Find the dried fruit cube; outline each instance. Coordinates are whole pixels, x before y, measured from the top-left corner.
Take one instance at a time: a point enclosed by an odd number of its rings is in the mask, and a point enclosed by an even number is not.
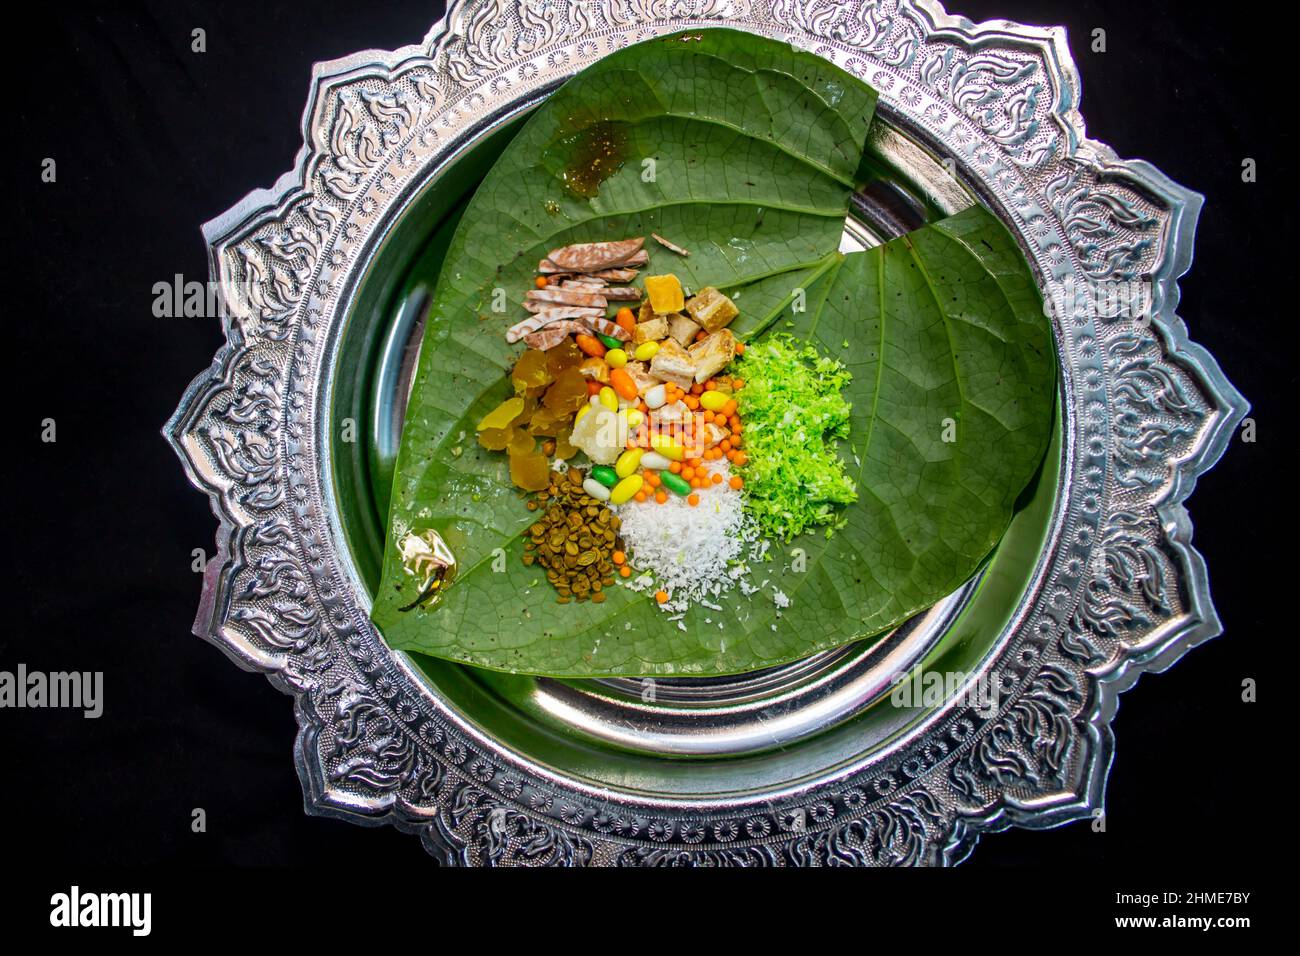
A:
[[[639,394],[643,394],[651,388],[660,383],[660,379],[649,374],[646,362],[634,361],[628,363],[625,369],[637,387]]]
[[[663,405],[657,409],[652,411],[650,417],[653,424],[679,424],[692,418],[693,414],[687,406],[681,400]]]
[[[702,289],[686,304],[686,308],[694,320],[710,333],[720,330],[732,321],[738,314],[738,310],[732,300],[712,286]]]
[[[694,340],[695,336],[702,326],[686,315],[678,314],[668,318],[668,335],[684,347],[688,347]]]
[[[538,406],[538,398],[531,395],[526,395],[523,399],[523,406],[519,413],[509,422],[510,426],[524,426],[530,421],[537,410]]]
[[[543,407],[538,409],[532,417],[527,430],[531,435],[552,436],[556,435],[560,430],[568,425],[572,418],[572,413],[566,410]]]
[[[705,423],[703,433],[700,437],[705,448],[711,448],[719,444],[724,439],[731,435],[729,430],[714,423]]]
[[[571,458],[576,454],[577,450],[570,442],[570,428],[559,429],[555,438],[555,457],[564,460]]]
[[[591,357],[583,361],[579,368],[580,373],[586,378],[595,380],[604,383],[608,383],[610,369],[608,364],[601,358]]]
[[[660,316],[681,311],[684,307],[684,296],[680,280],[673,274],[655,276],[646,276],[645,287],[652,310]]]
[[[666,318],[656,317],[638,324],[633,335],[633,344],[640,344],[650,341],[657,341],[665,338],[668,334],[669,327]]]
[[[512,457],[518,457],[533,453],[536,447],[536,439],[531,435],[521,429],[516,428],[507,446],[508,454]]]
[[[670,381],[683,387],[688,387],[694,383],[696,375],[696,365],[690,354],[673,339],[665,339],[650,363],[650,372],[664,381]]]
[[[703,383],[729,364],[735,356],[736,339],[730,330],[723,328],[692,346],[689,350],[689,354],[695,365],[694,382]]]

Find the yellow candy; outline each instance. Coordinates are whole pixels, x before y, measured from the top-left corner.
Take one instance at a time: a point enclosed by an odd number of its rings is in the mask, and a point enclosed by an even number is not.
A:
[[[578,410],[575,416],[574,421],[575,425],[587,414],[590,412],[592,407],[589,402],[583,404]]]
[[[655,341],[649,341],[643,343],[636,348],[635,353],[636,359],[640,361],[648,361],[652,359],[660,349],[660,344]]]
[[[672,441],[668,436],[660,434],[652,434],[650,437],[651,447],[661,455],[673,461],[682,461],[684,457],[684,448]]]
[[[609,386],[601,387],[599,394],[599,402],[611,411],[618,411],[618,397],[614,390]]]
[[[610,368],[621,368],[627,365],[628,359],[627,351],[618,347],[607,351],[603,359]],[[636,357],[640,358],[639,349]]]
[[[627,423],[630,428],[635,428],[641,424],[644,420],[644,416],[639,409],[630,408],[626,410],[626,417]]]
[[[633,498],[642,488],[644,481],[642,476],[634,474],[624,478],[617,483],[610,493],[610,503],[616,505],[624,503]]]
[[[643,453],[643,449],[631,449],[622,453],[616,462],[615,471],[619,478],[625,478],[633,474],[639,466]]]
[[[717,411],[724,407],[729,399],[728,395],[722,392],[714,390],[710,390],[704,392],[699,398],[700,405],[705,409],[711,411]]]

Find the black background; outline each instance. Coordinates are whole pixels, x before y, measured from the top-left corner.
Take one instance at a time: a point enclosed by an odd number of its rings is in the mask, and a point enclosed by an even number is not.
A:
[[[215,319],[154,319],[152,285],[172,277],[207,278],[199,225],[291,167],[312,63],[369,48],[390,49],[420,40],[442,9],[429,2],[344,3],[333,0],[203,3],[157,2],[114,5],[39,4],[29,30],[9,35],[5,162],[10,165],[4,228],[4,421],[1,669],[103,670],[106,714],[92,721],[70,711],[0,711],[0,822],[5,847],[34,860],[66,864],[425,864],[428,858],[411,836],[307,817],[291,759],[294,725],[290,701],[189,633],[201,582],[190,569],[192,548],[212,550],[214,519],[158,433],[190,379],[207,365],[221,340]],[[1293,530],[1277,476],[1291,443],[1280,397],[1294,390],[1290,328],[1296,313],[1284,290],[1296,267],[1279,256],[1295,216],[1283,197],[1291,159],[1265,103],[1267,56],[1243,15],[1198,16],[1187,3],[952,0],[952,10],[974,18],[1067,25],[1082,78],[1088,133],[1206,195],[1193,270],[1184,280],[1181,315],[1252,403],[1258,443],[1236,442],[1191,497],[1196,545],[1206,556],[1225,634],[1125,696],[1114,725],[1119,746],[1107,790],[1105,834],[1080,823],[1047,832],[1014,831],[985,837],[967,865],[1097,866],[1114,881],[1138,868],[1240,875],[1262,857],[1269,771],[1277,761],[1259,706],[1241,702],[1241,681],[1290,664],[1291,629],[1274,626],[1277,606],[1290,600],[1267,543]],[[207,53],[190,52],[190,30],[207,29]],[[57,419],[58,443],[40,442],[40,422]],[[57,159],[57,183],[39,181],[44,157]],[[1107,53],[1087,49],[1095,27],[1107,30]],[[208,832],[191,833],[191,810],[206,809]],[[1245,157],[1258,160],[1258,183],[1241,182]],[[1263,679],[1264,699],[1286,691]]]

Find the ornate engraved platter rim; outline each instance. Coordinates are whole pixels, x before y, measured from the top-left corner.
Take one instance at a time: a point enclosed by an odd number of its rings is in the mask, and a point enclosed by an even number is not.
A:
[[[1246,406],[1174,313],[1200,198],[1083,136],[1076,77],[1062,30],[967,22],[927,2],[600,0],[592,3],[489,1],[456,5],[421,45],[317,65],[296,169],[205,227],[218,280],[244,270],[224,320],[229,343],[189,390],[167,430],[193,482],[209,492],[220,521],[218,556],[209,565],[196,631],[295,696],[301,729],[296,758],[312,811],[377,817],[420,832],[431,852],[458,862],[629,863],[953,862],[965,855],[980,830],[1057,824],[1098,806],[1112,747],[1109,725],[1118,692],[1219,631],[1182,501],[1221,452]],[[838,794],[802,785],[765,795],[770,812],[745,819],[741,801],[702,801],[624,826],[615,817],[626,798],[613,803],[605,826],[598,791],[518,765],[483,740],[452,741],[455,715],[403,720],[412,675],[362,636],[368,626],[338,588],[329,545],[319,514],[328,492],[317,484],[322,444],[320,345],[345,314],[341,289],[360,266],[339,240],[355,227],[363,247],[403,189],[388,164],[405,162],[404,143],[375,129],[400,129],[411,100],[385,94],[406,76],[429,76],[414,105],[458,141],[469,131],[457,106],[480,112],[503,97],[514,74],[533,90],[635,35],[706,24],[736,26],[790,39],[863,74],[892,103],[918,120],[949,118],[971,136],[964,164],[1027,237],[1045,229],[1033,258],[1070,276],[1090,267],[1151,277],[1155,335],[1060,324],[1069,376],[1067,467],[1081,450],[1098,449],[1097,490],[1088,496],[1089,466],[1069,485],[1080,506],[1060,519],[1043,568],[1078,564],[1075,588],[1059,587],[1021,608],[1024,623],[1045,606],[1054,613],[1044,633],[1010,635],[989,665],[1024,672],[1025,684],[1000,716],[949,741],[966,718],[946,709],[894,750],[928,753],[897,764],[906,782],[867,797],[870,769],[841,774]],[[1116,636],[1138,616],[1169,612],[1129,645]],[[1016,737],[1020,723],[1050,735],[1046,754]],[[325,189],[349,193],[342,212],[314,196]],[[801,800],[801,828],[785,827],[782,813]],[[991,759],[969,757],[1001,731]],[[297,352],[267,344],[281,327]],[[410,163],[417,174],[445,145]],[[1093,569],[1091,546],[1101,542],[1104,561]],[[532,31],[550,29],[549,43],[533,43]],[[1060,175],[1045,184],[1031,178],[1045,169]],[[1115,495],[1111,475],[1133,483]],[[1028,199],[1019,217],[1007,201]],[[1072,242],[1070,223],[1089,241]],[[648,814],[663,801],[638,801]]]

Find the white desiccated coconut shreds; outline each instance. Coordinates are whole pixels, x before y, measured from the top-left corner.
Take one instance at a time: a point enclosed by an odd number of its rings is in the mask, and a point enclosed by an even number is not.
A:
[[[685,498],[670,494],[663,505],[653,501],[628,503],[616,508],[621,521],[620,532],[627,546],[631,567],[642,573],[626,582],[635,590],[663,589],[670,598],[660,609],[678,616],[694,603],[721,610],[715,599],[739,581],[744,592],[750,593],[744,577],[749,571],[746,561],[760,558],[767,544],[759,541],[755,522],[744,512],[742,492],[729,486],[725,463],[720,470],[724,482],[699,490],[700,504],[691,507]]]

